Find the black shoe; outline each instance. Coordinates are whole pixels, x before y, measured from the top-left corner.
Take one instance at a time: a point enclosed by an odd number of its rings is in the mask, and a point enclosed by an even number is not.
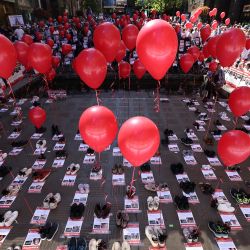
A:
[[[87,155],[93,155],[94,154],[94,150],[93,149],[89,147],[87,150]]]
[[[172,130],[166,129],[165,128],[164,133],[166,136],[173,136],[173,134],[174,134]]]
[[[167,136],[166,138],[161,140],[161,144],[166,145],[170,144],[169,143],[169,140]]]
[[[176,205],[178,210],[188,210],[189,208],[188,198],[184,196],[175,196],[174,201]]]
[[[81,238],[77,240],[77,250],[86,250],[87,248],[87,243],[85,239],[83,238]]]
[[[0,178],[2,178],[6,176],[8,174],[9,174],[12,168],[7,166],[3,166],[3,164],[0,168]]]
[[[51,241],[57,232],[59,227],[59,224],[57,223],[53,223],[49,228],[47,236],[47,240],[50,241]]]
[[[185,138],[181,138],[181,142],[186,146],[191,146],[193,144],[193,140],[187,137]]]
[[[178,164],[171,164],[170,168],[171,168],[172,173],[175,175],[179,174],[183,174],[184,170],[183,165],[180,163],[176,163]]]
[[[39,232],[42,240],[46,240],[47,238],[47,236],[49,232],[49,230],[52,225],[52,223],[50,222],[46,222],[46,224],[39,229]]]
[[[77,247],[77,243],[78,243],[76,238],[75,237],[71,237],[71,238],[67,245],[68,246],[68,250],[77,250],[78,248]]]
[[[100,250],[105,250],[109,248],[107,248],[107,244],[104,240],[100,240],[102,241],[97,245],[97,249]]]
[[[100,203],[96,204],[94,211],[95,214],[97,218],[102,218],[102,211]]]
[[[213,233],[215,237],[220,238],[226,238],[228,237],[228,233],[230,233],[226,230],[225,229],[225,228],[223,224],[224,223],[219,223],[209,222],[208,225],[208,227],[212,233]]]
[[[102,219],[106,219],[109,215],[111,210],[111,203],[106,203],[102,208]]]
[[[246,126],[247,125],[250,125],[250,119],[249,119],[245,121]]]
[[[221,135],[221,130],[217,129],[217,130],[212,131],[213,135],[217,136],[216,135],[218,136],[219,135]]]
[[[18,141],[15,141],[11,143],[12,147],[21,147],[25,146],[28,142],[28,140],[22,140]]]
[[[78,219],[81,219],[83,216],[85,209],[85,205],[82,203],[81,203],[77,205],[75,216],[77,216],[74,218]]]
[[[76,215],[77,210],[76,212],[78,206],[75,202],[72,206],[71,204],[70,211],[70,217],[71,219],[75,219]]]
[[[214,125],[218,126],[222,126],[221,122],[217,119],[214,123]]]
[[[186,181],[185,182],[181,181],[180,184],[180,188],[187,194],[194,192],[194,191],[196,184],[194,182]]]
[[[214,155],[216,155],[214,151],[210,150],[206,150],[208,149],[204,150],[204,153],[207,157],[212,158],[216,156]]]
[[[35,131],[36,133],[41,134],[45,132],[46,132],[47,129],[45,127],[37,128],[35,126]]]
[[[140,170],[143,172],[150,172],[151,171],[150,164],[148,163],[144,163],[144,164],[140,166]]]

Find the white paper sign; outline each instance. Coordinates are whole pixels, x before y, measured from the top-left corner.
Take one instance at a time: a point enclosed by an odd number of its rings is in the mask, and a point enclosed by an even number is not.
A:
[[[190,181],[189,178],[186,173],[182,173],[184,174],[178,174],[177,173],[176,178],[178,182],[178,183],[183,182]]]
[[[133,199],[129,199],[126,197],[125,196],[124,210],[129,213],[136,213],[140,212],[139,207],[139,201],[138,196],[134,196]]]
[[[153,173],[152,171],[148,172],[141,172],[141,177],[142,183],[146,184],[150,183],[154,183],[155,182],[154,178]]]
[[[112,177],[112,185],[116,186],[120,186],[125,185],[125,174],[120,174],[122,175],[118,174],[113,174]]]
[[[190,227],[195,227],[196,225],[196,223],[193,216],[192,211],[179,211],[178,209],[177,213],[181,227],[181,228]]]
[[[237,250],[237,249],[232,239],[230,238],[215,238],[215,239],[220,250]]]
[[[157,210],[159,211],[147,211],[148,219],[149,226],[157,226],[163,228],[165,228],[164,220],[163,215],[161,210]]]
[[[203,250],[202,244],[199,242],[194,242],[192,243],[184,243],[185,249],[188,250]]]
[[[47,149],[46,147],[44,148],[37,148],[34,152],[33,154],[35,155],[39,155],[44,154]]]
[[[88,194],[86,193],[81,193],[78,191],[77,190],[74,196],[72,204],[75,203],[79,204],[82,203],[86,206],[88,197]]]
[[[192,144],[191,147],[194,152],[203,152],[203,150],[200,144]]]
[[[202,173],[203,173],[205,179],[210,180],[216,180],[217,178],[213,170],[214,169],[206,169],[208,170],[202,169]]]
[[[226,173],[231,181],[242,181],[242,180],[238,172],[237,171],[229,170],[225,170]]]
[[[0,237],[1,235],[0,244],[0,248],[1,246],[5,240],[12,228],[13,227],[1,227],[0,230]]]
[[[81,226],[82,228],[83,219],[77,220],[71,220],[69,217],[64,231],[64,236],[67,237],[75,237],[80,236]]]
[[[188,194],[187,194],[183,191],[182,190],[183,195],[187,197],[189,202],[189,203],[194,204],[200,203],[199,202],[199,200],[197,195],[196,192],[192,192]]]
[[[40,232],[39,234],[39,229],[31,229],[28,231],[28,235],[27,235],[23,245],[22,250],[36,249],[40,249],[41,239]]]
[[[28,190],[28,193],[41,193],[42,187],[44,186],[45,182],[33,182],[30,186]]]
[[[64,163],[65,163],[65,159],[55,159],[52,164],[52,167],[56,168],[63,167]]]
[[[31,137],[30,139],[37,139],[37,140],[41,138],[43,135],[43,133],[34,133]]]
[[[8,139],[17,139],[20,135],[22,133],[18,132],[13,132],[9,135]]]
[[[95,155],[85,155],[83,162],[85,164],[91,164],[95,163]]]
[[[80,143],[78,150],[79,151],[83,152],[87,152],[87,149],[90,147],[86,144]]]
[[[66,174],[63,179],[62,182],[62,186],[74,186],[76,178],[76,175],[68,175]]]
[[[161,157],[159,156],[155,156],[150,159],[150,163],[153,165],[161,165],[162,164]]]
[[[160,203],[169,203],[173,202],[171,194],[169,190],[164,190],[166,191],[157,191],[157,196],[159,197],[160,201]]]
[[[11,206],[14,202],[17,196],[3,196],[2,198],[1,196],[0,203],[0,208],[7,208],[11,207]]]
[[[54,147],[53,150],[55,151],[59,151],[64,149],[65,145],[65,143],[63,143],[57,142]]]
[[[109,215],[108,217],[104,219],[100,218],[98,218],[95,216],[94,215],[94,220],[93,225],[92,232],[96,234],[108,234],[110,233],[109,228]]]
[[[10,156],[14,156],[18,155],[22,152],[23,148],[16,148],[16,147],[12,149],[9,153]]]
[[[123,166],[129,167],[133,167],[132,166],[124,157],[123,159]]]
[[[241,205],[239,206],[245,218],[249,223],[250,221],[250,205]]]
[[[129,223],[127,227],[128,228],[123,229],[123,240],[128,242],[131,245],[136,245],[140,244],[140,236],[139,225],[138,223],[134,223],[134,224]]]
[[[46,222],[50,212],[50,209],[46,208],[37,207],[31,220],[30,224],[40,225],[44,225]]]
[[[168,144],[169,151],[174,152],[179,152],[180,150],[177,144]]]
[[[113,156],[122,156],[122,154],[119,147],[114,147],[113,150]]]
[[[214,167],[221,166],[222,166],[222,165],[217,156],[216,156],[212,158],[211,157],[207,157],[209,164]]]
[[[177,135],[176,134],[172,134],[174,135],[168,136],[168,139],[171,141],[177,141],[178,139]]]
[[[32,167],[32,169],[37,170],[38,169],[42,169],[45,165],[46,164],[46,160],[41,160],[37,159],[34,163]]]
[[[240,230],[242,229],[241,225],[240,225],[238,220],[235,215],[236,214],[230,213],[219,213],[223,222],[228,224],[230,226],[231,230]]]

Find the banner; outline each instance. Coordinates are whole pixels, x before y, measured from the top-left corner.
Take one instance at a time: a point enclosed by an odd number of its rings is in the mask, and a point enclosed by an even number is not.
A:
[[[23,16],[21,15],[9,15],[8,18],[9,18],[9,22],[11,27],[19,26],[23,26],[24,24]]]

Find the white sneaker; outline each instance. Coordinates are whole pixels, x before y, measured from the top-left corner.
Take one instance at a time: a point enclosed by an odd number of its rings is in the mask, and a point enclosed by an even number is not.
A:
[[[118,242],[114,242],[112,246],[112,250],[121,250],[121,244]]]
[[[158,210],[159,206],[159,202],[160,200],[158,196],[155,196],[153,200],[153,208],[154,210]]]
[[[97,250],[97,241],[95,239],[91,239],[89,242],[89,250]]]
[[[21,246],[15,246],[13,250],[21,250],[22,249]]]
[[[18,216],[18,211],[13,211],[15,212],[12,212],[11,216],[7,218],[6,218],[5,222],[5,226],[7,227],[11,226],[14,221],[16,221],[16,220]]]
[[[78,185],[78,190],[79,188],[80,193],[84,193],[88,194],[89,192],[89,184],[82,184],[82,183]]]
[[[69,174],[74,175],[80,170],[80,165],[79,164],[75,164],[73,168],[71,169],[71,173]]]
[[[56,193],[54,196],[55,199],[58,204],[61,200],[61,196],[60,193]]]
[[[38,140],[36,144],[36,148],[38,149],[42,149],[45,148],[46,144],[46,140]]]
[[[50,203],[49,202],[51,197],[52,199],[53,195],[52,193],[49,193],[45,198],[43,202],[43,207],[46,208],[50,208]]]
[[[58,193],[56,193],[56,194],[52,196],[53,201],[49,202],[49,208],[52,209],[56,209],[58,205],[58,204],[61,200],[61,195]]]
[[[217,207],[217,209],[219,212],[232,213],[235,211],[235,208],[230,205],[232,204],[224,203],[219,203]]]
[[[145,231],[145,233],[150,242],[153,247],[157,247],[159,246],[158,242],[158,238],[154,231],[153,227],[149,226],[146,226]]]
[[[151,196],[150,195],[147,199],[148,210],[151,211],[154,209],[154,198]]]
[[[130,250],[131,249],[129,243],[127,241],[123,241],[122,243],[121,250]]]

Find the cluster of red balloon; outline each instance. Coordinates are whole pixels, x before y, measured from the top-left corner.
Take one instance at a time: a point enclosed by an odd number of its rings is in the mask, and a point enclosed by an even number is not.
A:
[[[155,154],[159,147],[160,137],[157,126],[149,119],[145,117],[132,117],[125,122],[120,129],[118,136],[118,145],[124,157],[135,167],[139,166],[146,162]],[[112,144],[115,139],[118,132],[118,124],[115,116],[111,110],[103,106],[92,106],[84,111],[81,116],[79,122],[79,131],[84,141],[97,152],[103,152],[108,146]]]

